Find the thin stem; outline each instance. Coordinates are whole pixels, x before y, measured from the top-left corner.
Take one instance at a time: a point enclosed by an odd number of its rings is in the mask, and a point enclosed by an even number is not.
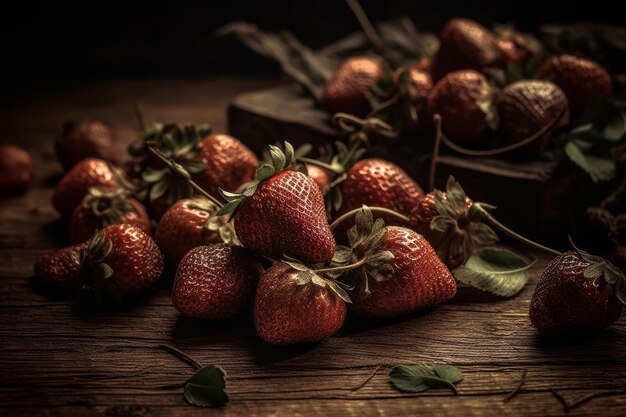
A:
[[[202,365],[196,360],[188,355],[177,348],[173,346],[164,344],[157,344],[156,348],[167,352],[179,359],[187,363],[197,369],[201,369]]]
[[[304,163],[318,166],[327,170],[331,171],[331,172],[340,174],[344,172],[343,169],[339,170],[335,167],[331,166],[331,165],[318,160],[306,157],[297,157],[297,160]]]
[[[372,213],[386,214],[394,217],[405,222],[409,222],[411,220],[406,216],[401,214],[393,210],[381,207],[368,207]],[[357,214],[363,208],[357,208],[359,209],[354,209],[342,215],[333,221],[330,226],[330,229],[333,230],[341,223]]]
[[[180,165],[165,156],[162,152],[150,145],[147,146],[149,151],[159,159],[173,172],[177,174],[183,178],[195,191],[208,199],[213,203],[220,209],[225,205],[210,194],[201,187],[191,179],[191,175]]]
[[[365,264],[366,262],[366,258],[361,259],[355,263],[347,265],[327,268],[319,269],[311,269],[311,271],[318,273],[325,273],[344,272],[356,269]]]
[[[527,374],[527,370],[523,370],[520,381],[519,382],[513,390],[513,391],[508,394],[504,399],[505,402],[507,402],[517,395],[525,382]]]
[[[511,237],[527,245],[536,249],[544,251],[556,255],[562,255],[562,252],[553,249],[542,245],[531,240],[525,237],[520,235],[507,227],[494,218],[491,214],[484,209],[480,208],[481,213],[484,219],[488,221],[490,224]]]
[[[346,2],[350,8],[357,19],[363,30],[366,36],[370,42],[379,53],[384,56],[386,55],[386,49],[381,39],[372,24],[364,10],[358,2],[357,0],[346,0]]]
[[[393,105],[397,102],[399,98],[399,94],[395,94],[390,98],[374,107],[367,116],[367,118],[373,117],[379,113]]]
[[[435,138],[434,144],[429,171],[429,190],[434,190],[435,184],[436,166],[437,166],[440,149],[440,146],[442,138],[441,124],[442,120],[440,114],[434,114],[433,118],[435,125]]]

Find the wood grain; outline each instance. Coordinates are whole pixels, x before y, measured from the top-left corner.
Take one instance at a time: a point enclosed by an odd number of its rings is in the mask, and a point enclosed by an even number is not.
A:
[[[66,296],[39,288],[32,280],[32,265],[39,256],[66,244],[66,228],[50,206],[51,186],[62,170],[52,157],[52,141],[60,123],[67,118],[96,118],[111,123],[122,145],[132,140],[134,125],[132,105],[139,101],[151,121],[208,121],[219,129],[226,127],[224,111],[229,100],[239,92],[276,83],[276,79],[221,78],[217,79],[158,79],[84,83],[34,89],[9,98],[0,117],[4,138],[28,148],[36,162],[36,184],[26,196],[0,201],[0,416],[97,416],[302,415],[392,416],[397,415],[484,416],[563,416],[566,412],[549,390],[554,389],[570,403],[593,392],[623,391],[626,378],[626,325],[622,322],[596,334],[573,337],[540,337],[529,323],[527,311],[536,278],[549,259],[539,254],[532,281],[517,298],[496,300],[464,292],[451,304],[396,320],[364,322],[352,316],[337,336],[318,345],[276,348],[263,344],[257,337],[250,321],[206,322],[182,318],[170,304],[167,276],[157,290],[114,311],[98,314],[77,311]],[[218,364],[227,370],[231,402],[219,410],[201,410],[186,405],[180,386],[194,372],[190,366],[156,347],[160,344],[174,345],[200,362]],[[387,373],[393,364],[442,361],[456,365],[466,374],[457,396],[444,389],[413,395],[399,393],[390,386]],[[568,415],[626,416],[626,395],[613,395],[594,399],[571,411]],[[528,375],[518,394],[508,402],[503,400],[518,385],[523,371]],[[354,391],[379,366],[378,372],[362,387]]]

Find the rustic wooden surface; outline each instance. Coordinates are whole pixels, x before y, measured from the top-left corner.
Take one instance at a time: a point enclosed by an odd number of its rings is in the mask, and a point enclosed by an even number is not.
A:
[[[623,322],[596,334],[573,337],[540,337],[529,323],[527,312],[535,280],[548,259],[541,255],[531,282],[516,299],[494,300],[465,296],[434,310],[391,321],[364,323],[351,317],[337,337],[310,347],[270,347],[258,340],[249,320],[220,323],[189,320],[180,316],[171,305],[166,284],[145,297],[118,310],[102,314],[86,314],[75,311],[66,297],[41,290],[32,281],[32,265],[39,256],[63,245],[67,233],[49,203],[52,184],[62,169],[53,159],[52,142],[56,128],[67,118],[96,118],[110,123],[122,143],[133,138],[132,104],[139,101],[150,121],[206,121],[223,130],[226,104],[236,93],[277,83],[273,78],[217,78],[184,80],[176,79],[78,83],[15,91],[5,94],[1,107],[2,139],[27,147],[36,161],[36,184],[26,196],[0,201],[0,416],[42,415],[101,416],[234,415],[439,415],[562,416],[566,411],[549,390],[555,389],[570,403],[588,394],[622,391],[586,402],[568,415],[626,416],[626,326]],[[180,385],[194,372],[191,367],[156,347],[161,344],[174,345],[204,364],[219,364],[227,370],[231,402],[219,410],[202,410],[185,405]],[[456,365],[466,374],[457,396],[444,389],[411,396],[393,391],[387,377],[389,364],[442,361]],[[516,387],[524,370],[528,376],[519,394],[506,403],[503,398]],[[380,364],[381,368],[362,388],[355,390]]]

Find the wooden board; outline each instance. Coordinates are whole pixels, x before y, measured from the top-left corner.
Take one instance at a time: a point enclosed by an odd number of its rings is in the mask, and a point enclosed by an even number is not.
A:
[[[66,232],[49,203],[53,180],[62,171],[51,154],[54,131],[66,117],[101,119],[112,125],[120,142],[127,143],[133,138],[132,104],[139,101],[152,121],[208,121],[221,130],[225,127],[224,108],[237,92],[273,84],[277,79],[223,78],[209,79],[161,79],[72,84],[22,91],[7,98],[0,116],[4,138],[29,148],[36,162],[36,184],[27,196],[0,201],[0,408],[1,416],[145,416],[256,415],[301,416],[334,415],[364,416],[427,415],[452,416],[565,416],[564,408],[549,391],[553,388],[571,402],[590,393],[623,391],[626,378],[626,325],[624,321],[594,335],[582,337],[540,337],[529,323],[527,312],[536,277],[549,259],[540,255],[530,284],[513,300],[495,300],[466,294],[437,309],[390,321],[364,322],[352,317],[336,337],[314,346],[272,347],[261,343],[248,319],[221,323],[183,319],[171,305],[167,283],[135,303],[115,311],[101,314],[82,314],[72,309],[70,299],[43,291],[32,283],[32,265],[39,256],[63,245]],[[219,364],[227,370],[231,401],[221,410],[202,410],[185,405],[181,386],[194,369],[156,347],[161,344],[175,346],[204,364]],[[390,365],[434,361],[448,362],[457,366],[466,374],[457,396],[444,389],[409,396],[392,390],[387,375]],[[573,416],[626,416],[626,394],[599,397],[569,412]],[[523,371],[527,371],[526,381],[518,395],[506,403],[503,399],[518,383]],[[354,391],[380,364],[381,368],[364,387]]]

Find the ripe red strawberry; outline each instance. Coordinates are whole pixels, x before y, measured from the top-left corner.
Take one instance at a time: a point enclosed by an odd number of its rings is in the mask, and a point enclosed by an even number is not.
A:
[[[62,179],[55,189],[52,198],[52,205],[65,217],[69,217],[77,206],[81,203],[88,191],[92,187],[97,187],[106,190],[110,190],[118,187],[119,185],[117,180],[109,165],[106,161],[98,159],[86,159],[76,164]]]
[[[197,197],[190,199],[183,199],[174,204],[161,219],[155,232],[154,239],[163,253],[167,266],[177,267],[184,256],[195,247],[224,241],[230,243],[237,241],[232,228],[222,216],[215,216],[218,207],[203,197]]]
[[[112,162],[116,162],[117,154],[113,140],[113,135],[109,127],[102,123],[97,121],[70,122],[65,123],[63,127],[62,137],[55,143],[55,148],[57,157],[67,171],[77,163],[88,158],[96,158]]]
[[[604,67],[594,61],[572,55],[565,54],[549,58],[541,67],[538,74],[543,78],[550,80],[559,86],[564,92],[568,100],[570,112],[573,116],[579,115],[584,109],[592,97],[610,97],[612,92],[612,83],[610,74]]]
[[[550,262],[539,279],[531,301],[529,314],[532,323],[538,330],[548,332],[588,330],[605,327],[617,320],[620,315],[622,304],[626,304],[626,279],[623,274],[607,261],[579,250],[567,252],[557,257]]]
[[[329,184],[329,178],[328,174],[326,170],[318,166],[310,164],[305,164],[307,169],[308,176],[317,184],[320,189],[320,191],[324,194]]]
[[[285,154],[276,146],[270,146],[273,164],[263,164],[257,171],[256,178],[257,184],[252,185],[241,194],[222,193],[229,202],[218,214],[234,212],[236,234],[245,247],[263,255],[273,257],[290,256],[309,263],[322,263],[331,260],[335,249],[335,241],[328,224],[323,197],[317,184],[308,176],[303,173],[284,168],[293,166],[294,150],[290,144],[285,143]]]
[[[549,81],[533,80],[521,80],[508,85],[502,92],[497,101],[497,105],[505,141],[510,144],[519,142],[533,135],[553,122],[555,118],[559,118],[555,125],[538,139],[519,149],[528,154],[537,155],[546,149],[551,139],[569,125],[569,114],[566,96],[561,89]]]
[[[199,246],[189,251],[180,263],[177,270],[172,293],[172,300],[176,309],[186,316],[207,319],[226,319],[235,317],[251,311],[253,306],[256,285],[263,270],[262,266],[258,263],[246,249],[223,244],[215,244],[207,246]]]
[[[413,180],[399,167],[391,162],[380,159],[365,159],[356,163],[348,170],[346,179],[339,184],[343,202],[337,216],[359,208],[363,205],[382,207],[387,208],[408,216],[424,194],[420,186]],[[397,219],[383,216],[384,220],[390,224],[398,223]]]
[[[4,144],[0,146],[0,197],[5,197],[18,195],[24,193],[30,185],[33,177],[32,164],[32,160],[30,156],[25,150],[13,145]]]
[[[136,226],[149,235],[151,234],[151,226],[149,217],[143,205],[138,201],[129,197],[127,191],[122,188],[109,191],[96,188],[90,188],[82,203],[78,205],[72,214],[70,228],[70,237],[71,243],[75,244],[86,241],[92,237],[95,231],[112,224],[128,224]]]
[[[440,114],[442,118],[442,131],[450,139],[460,144],[473,144],[484,137],[497,119],[493,103],[494,97],[494,91],[483,75],[473,70],[462,70],[449,73],[434,86],[428,97],[428,108],[430,115]]]
[[[495,35],[477,22],[466,19],[456,18],[449,21],[444,28],[440,37],[440,47],[433,60],[433,78],[439,79],[450,72],[465,69],[479,70],[483,68],[497,66],[501,59],[501,54]]]
[[[488,226],[482,222],[483,217],[481,207],[492,208],[488,204],[480,203],[474,203],[465,193],[461,186],[451,175],[447,180],[446,193],[436,190],[426,195],[415,207],[410,216],[411,228],[424,236],[436,251],[439,257],[449,269],[453,270],[464,263],[474,252],[478,246],[492,244],[498,241],[496,233]]]
[[[355,115],[355,116],[364,117],[370,112],[371,108],[369,100],[371,89],[378,81],[383,73],[381,62],[377,59],[369,57],[353,57],[345,60],[340,66],[332,80],[327,84],[323,101],[325,109],[332,114],[339,112],[343,112]]]
[[[258,160],[254,153],[238,140],[231,136],[223,134],[212,134],[199,142],[200,158],[205,165],[205,169],[193,176],[199,185],[212,195],[217,195],[219,188],[234,192],[243,184],[253,180],[255,171],[258,165]]]
[[[134,226],[125,224],[114,224],[106,227],[100,231],[88,242],[63,249],[53,254],[42,257],[35,265],[36,276],[41,282],[56,284],[64,288],[75,288],[82,285],[87,286],[99,296],[118,301],[121,296],[137,295],[152,286],[163,273],[163,257],[153,240],[140,229]]]
[[[297,270],[286,264],[280,263],[266,270],[261,277],[257,288],[254,307],[254,320],[257,333],[264,341],[273,344],[310,343],[318,342],[335,334],[343,324],[347,310],[345,301],[329,287],[328,281],[306,271]]]

